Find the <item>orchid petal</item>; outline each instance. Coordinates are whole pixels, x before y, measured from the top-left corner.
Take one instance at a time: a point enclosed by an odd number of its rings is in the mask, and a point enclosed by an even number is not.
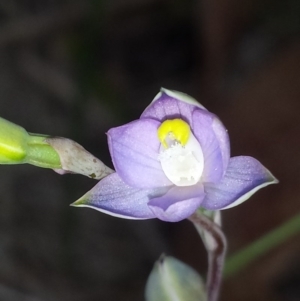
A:
[[[150,198],[164,194],[169,189],[168,187],[151,189],[140,189],[131,187],[124,183],[117,173],[113,173],[102,180],[81,198],[71,205],[73,206],[80,207],[88,207],[116,217],[128,219],[150,219],[156,217],[147,205]]]
[[[224,177],[220,183],[213,184],[208,182],[205,186],[205,190],[206,196],[201,206],[209,210],[217,210],[230,208],[240,204],[245,201],[260,189],[268,185],[278,183],[278,180],[258,161],[252,157],[244,156],[238,156],[230,159],[228,167]]]
[[[171,183],[163,171],[160,163],[158,159],[160,144],[157,134],[157,129],[160,124],[158,121],[150,119],[140,119],[119,127],[113,128],[108,131],[108,142],[111,155],[116,172],[118,173],[125,183],[137,188],[151,188],[171,185]]]
[[[212,127],[218,140],[221,153],[222,154],[223,166],[224,171],[226,170],[230,159],[230,142],[228,132],[224,125],[223,124],[218,117],[215,116],[213,119]]]
[[[167,119],[171,119],[180,118],[191,124],[192,118],[192,113],[195,108],[200,108],[206,110],[205,108],[194,99],[186,94],[175,91],[165,89],[161,89],[161,92],[156,96],[152,102],[144,111],[141,116],[141,118],[151,118],[159,121],[163,121]]]
[[[204,197],[204,192],[202,184],[197,184],[199,185],[180,187],[174,186],[165,194],[161,196],[153,198],[149,201],[148,206],[153,212],[156,217],[162,220],[172,222],[176,222],[184,219],[188,217],[200,206],[202,201]]]
[[[199,142],[203,152],[204,158],[204,168],[202,178],[202,182],[219,182],[222,178],[225,172],[229,159],[229,141],[226,130],[218,119],[215,115],[209,112],[200,109],[196,109],[193,113],[192,118],[193,118],[192,129],[195,136]]]

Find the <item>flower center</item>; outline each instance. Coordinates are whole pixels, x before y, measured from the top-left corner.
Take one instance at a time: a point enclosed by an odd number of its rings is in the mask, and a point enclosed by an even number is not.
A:
[[[202,150],[200,145],[194,136],[190,129],[190,127],[186,122],[181,119],[165,120],[160,126],[157,131],[158,137],[161,143],[160,153],[158,157],[165,174],[171,182],[178,186],[190,186],[195,184],[200,180],[203,170],[204,163]]]

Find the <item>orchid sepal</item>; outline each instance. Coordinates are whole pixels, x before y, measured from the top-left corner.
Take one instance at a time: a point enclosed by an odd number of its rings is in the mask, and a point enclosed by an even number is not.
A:
[[[276,184],[279,182],[268,169],[266,169],[257,159],[247,156],[238,156],[230,159],[228,167],[222,180],[218,183],[207,183],[205,186],[205,190],[206,196],[201,206],[209,210],[222,210],[234,207],[246,201],[256,192],[262,188],[272,184]]]

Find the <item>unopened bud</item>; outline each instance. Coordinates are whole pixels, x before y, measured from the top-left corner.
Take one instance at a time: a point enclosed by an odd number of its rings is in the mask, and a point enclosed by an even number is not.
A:
[[[0,118],[0,164],[14,164],[23,163],[26,156],[27,144],[28,134],[25,129],[17,125],[2,118]]]
[[[145,294],[146,298],[146,301],[206,301],[206,296],[205,289],[200,275],[193,269],[189,266],[173,257],[168,257],[162,256],[156,263],[147,281]]]

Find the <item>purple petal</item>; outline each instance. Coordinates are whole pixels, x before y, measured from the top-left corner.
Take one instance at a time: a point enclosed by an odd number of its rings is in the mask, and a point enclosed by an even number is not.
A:
[[[161,195],[167,192],[170,187],[150,189],[140,189],[131,187],[124,183],[117,173],[115,173],[108,176],[102,180],[94,187],[82,197],[71,205],[78,207],[88,207],[116,217],[131,219],[150,219],[156,217],[147,205],[150,198]]]
[[[219,182],[224,175],[226,168],[228,164],[230,152],[229,141],[228,136],[226,130],[219,119],[213,114],[209,112],[200,109],[196,109],[193,113],[192,117],[193,117],[192,129],[194,134],[196,138],[199,142],[203,152],[204,160],[204,168],[202,178],[202,182]]]
[[[199,185],[188,186],[182,187],[174,186],[165,194],[159,197],[153,198],[149,201],[148,206],[153,212],[156,217],[162,220],[171,222],[175,222],[180,221],[188,217],[195,212],[200,205],[204,197],[203,187],[200,183]]]
[[[152,103],[148,106],[142,114],[140,118],[151,118],[159,121],[163,121],[169,119],[180,118],[191,124],[192,118],[192,113],[195,108],[199,107],[204,108],[192,98],[185,94],[179,92],[162,89],[160,93],[156,96]]]
[[[157,135],[157,129],[160,124],[158,121],[150,119],[140,119],[119,127],[113,128],[108,131],[108,142],[111,155],[116,171],[123,180],[125,182],[131,186],[139,188],[149,188],[172,185],[171,183],[165,175],[158,160],[160,142]]]
[[[231,208],[245,201],[257,191],[265,186],[278,183],[278,181],[261,163],[252,157],[244,156],[240,156],[238,157],[234,157],[230,159],[228,167],[224,177],[220,183],[215,184],[209,183],[205,185],[205,190],[206,196],[201,206],[209,210],[217,210]]]
[[[221,121],[216,116],[213,119],[212,127],[219,142],[219,144],[222,156],[224,170],[226,170],[230,159],[230,143],[227,129],[226,129]]]

